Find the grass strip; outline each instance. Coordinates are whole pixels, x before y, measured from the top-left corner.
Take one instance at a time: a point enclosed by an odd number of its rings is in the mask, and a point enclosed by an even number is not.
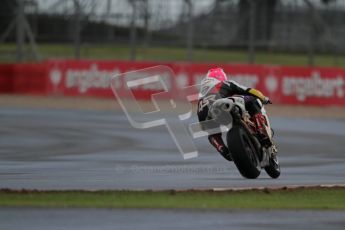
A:
[[[200,209],[270,209],[332,209],[345,210],[345,188],[303,188],[305,189],[260,190],[238,191],[224,191],[220,192],[191,190],[187,191],[84,191],[47,191],[25,190],[0,190],[0,207],[67,207],[90,208],[151,208]]]

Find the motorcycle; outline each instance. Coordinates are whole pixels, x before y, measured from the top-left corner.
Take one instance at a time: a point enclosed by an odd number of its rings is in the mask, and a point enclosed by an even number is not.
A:
[[[270,126],[267,116],[264,113],[261,117],[265,121],[260,123],[264,126],[259,128],[265,131],[269,141],[262,139],[262,133],[258,132],[257,123],[250,117],[248,112],[245,107],[245,101],[243,96],[235,96],[221,99],[215,101],[210,111],[211,115],[219,124],[228,128],[226,139],[229,151],[236,166],[242,176],[249,179],[255,179],[260,175],[262,167],[271,178],[278,178],[280,175],[280,167],[277,155],[277,149],[273,141],[273,132]]]

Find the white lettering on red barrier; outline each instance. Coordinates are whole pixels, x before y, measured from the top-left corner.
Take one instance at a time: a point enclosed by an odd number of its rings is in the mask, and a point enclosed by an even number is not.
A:
[[[110,86],[110,80],[111,76],[121,73],[120,72],[117,68],[111,71],[103,70],[99,70],[97,64],[92,64],[89,69],[82,70],[68,69],[67,68],[66,75],[66,79],[65,84],[66,88],[70,88],[77,87],[80,93],[85,93],[88,89],[93,88],[109,88]],[[116,82],[116,87],[121,87],[121,83],[120,82]]]
[[[186,73],[181,73],[177,74],[177,75],[175,79],[177,88],[180,89],[185,88],[188,84],[189,83],[188,76]]]
[[[319,105],[323,104],[338,105],[345,106],[345,69],[335,68],[315,68],[289,67],[253,66],[239,67],[235,65],[226,65],[224,68],[228,74],[229,80],[233,80],[242,85],[253,88],[257,88],[269,96],[273,97],[277,103]],[[111,62],[93,61],[52,61],[48,63],[50,68],[47,73],[48,87],[46,93],[56,93],[70,95],[109,96],[109,81],[110,77],[121,72],[127,72],[142,68],[143,66],[150,67],[150,63],[123,62],[117,61]],[[175,93],[189,85],[198,85],[205,76],[210,64],[190,64],[186,70],[178,63],[170,63],[169,67],[176,73],[175,77],[170,79],[166,79],[162,76],[166,85]],[[153,91],[162,91],[162,84],[151,83],[137,86],[132,88],[139,98],[147,99],[149,94]],[[113,83],[115,88],[122,89],[124,86],[122,81],[116,79]],[[96,91],[89,89],[99,89]]]
[[[304,101],[308,97],[314,97],[312,96],[323,98],[336,97],[340,98],[344,97],[344,81],[342,76],[340,75],[334,78],[322,78],[319,72],[313,72],[310,77],[287,76],[283,76],[283,95],[290,96],[295,94],[299,101]]]
[[[62,78],[62,74],[60,70],[61,69],[55,68],[53,68],[50,72],[49,74],[50,80],[54,87],[57,87],[60,83]]]
[[[271,93],[275,93],[279,88],[279,82],[277,78],[277,77],[272,74],[271,74],[267,76],[265,82],[265,86],[268,92]]]

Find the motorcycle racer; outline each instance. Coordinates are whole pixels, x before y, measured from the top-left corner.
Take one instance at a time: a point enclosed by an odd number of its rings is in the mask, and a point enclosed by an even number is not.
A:
[[[272,136],[263,128],[265,122],[268,122],[265,111],[262,104],[272,104],[269,98],[263,95],[259,90],[243,86],[232,80],[228,80],[226,75],[222,68],[214,68],[209,70],[205,77],[202,81],[199,95],[197,115],[198,115],[199,122],[205,121],[213,119],[211,114],[209,112],[212,105],[218,99],[230,97],[234,95],[240,95],[244,96],[246,111],[247,109],[251,119],[256,126],[258,132],[257,133],[260,141],[264,146],[269,147],[273,145]],[[222,133],[208,135],[208,140],[225,159],[232,161],[229,151],[222,138]],[[201,128],[205,129],[202,125]]]

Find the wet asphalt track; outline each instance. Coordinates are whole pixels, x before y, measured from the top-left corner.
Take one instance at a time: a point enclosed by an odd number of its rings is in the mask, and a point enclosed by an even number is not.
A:
[[[340,211],[285,211],[275,210],[269,211],[213,210],[133,210],[127,209],[123,210],[115,209],[47,209],[22,208],[0,208],[0,221],[2,230],[24,229],[27,230],[43,230],[47,229],[54,230],[67,229],[80,230],[78,229],[87,230],[95,229],[110,230],[118,229],[141,230],[146,229],[150,230],[161,229],[169,229],[173,230],[184,229],[195,229],[199,230],[208,229],[233,229],[250,230],[254,229],[271,230],[277,229],[284,230],[288,230],[292,229],[299,230],[311,229],[316,230],[343,229],[345,222],[345,213]]]
[[[345,120],[315,120],[284,118],[272,118],[271,122],[276,132],[276,139],[279,146],[282,171],[281,178],[272,181],[263,170],[259,180],[247,180],[242,178],[233,164],[226,161],[208,144],[206,138],[197,139],[196,144],[200,153],[198,158],[183,160],[165,127],[152,128],[145,130],[133,129],[122,112],[106,112],[59,110],[45,110],[1,108],[0,113],[0,187],[18,189],[22,188],[41,189],[177,189],[200,188],[223,188],[265,186],[334,184],[345,184]]]
[[[121,112],[103,112],[56,110],[45,111],[41,110],[1,108],[0,113],[0,188],[63,189],[155,189],[224,188],[264,186],[307,185],[344,183],[345,173],[345,121],[317,120],[275,118],[270,121],[275,128],[283,174],[278,180],[269,179],[264,171],[258,180],[246,180],[240,176],[234,165],[223,160],[208,144],[206,138],[195,140],[201,156],[190,160],[184,160],[164,127],[141,130],[133,129]],[[0,208],[0,228],[4,230],[15,229],[37,230],[44,229],[155,229],[290,229],[344,229],[345,211],[336,211],[234,210],[188,210],[76,209]]]

